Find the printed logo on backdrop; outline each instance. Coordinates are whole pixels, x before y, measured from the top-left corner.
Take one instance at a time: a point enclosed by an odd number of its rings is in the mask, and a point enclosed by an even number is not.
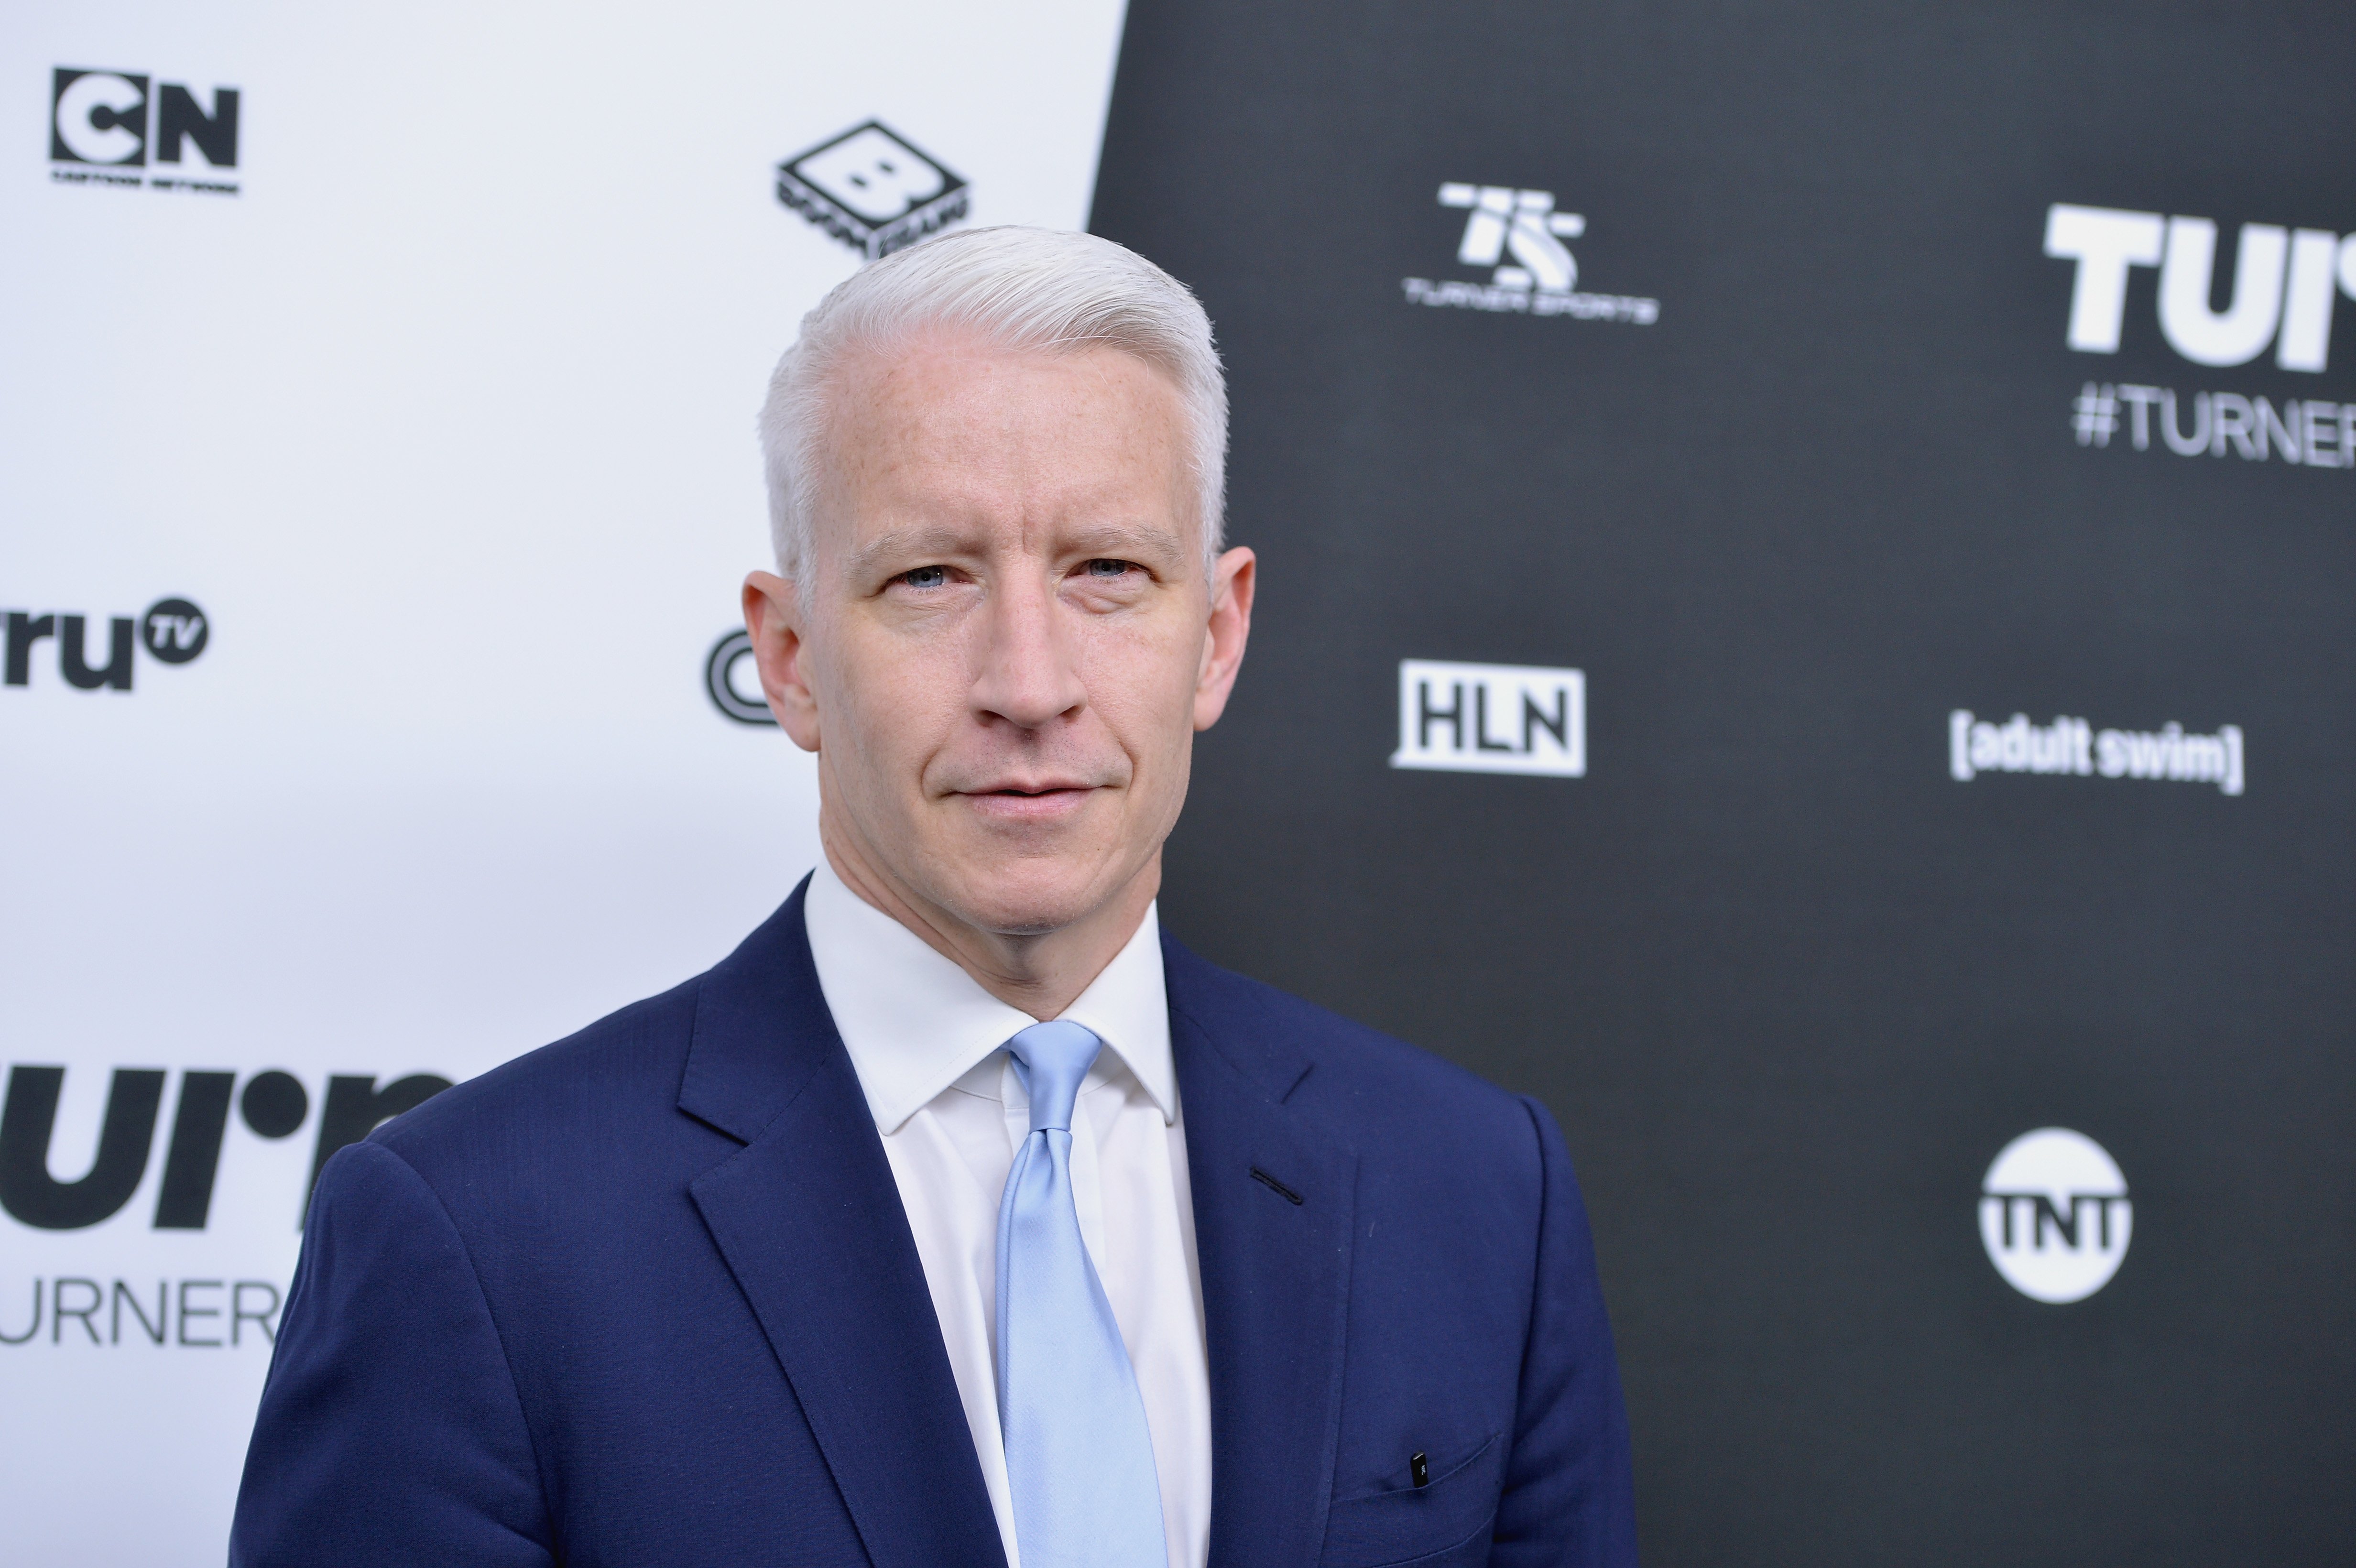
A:
[[[2158,268],[2157,336],[2192,365],[2222,368],[2250,365],[2273,347],[2273,364],[2282,371],[2319,375],[2328,368],[2336,300],[2356,296],[2356,234],[2244,222],[2233,241],[2231,287],[2222,310],[2213,304],[2221,272],[2218,225],[2207,218],[2055,204],[2048,211],[2044,254],[2075,263],[2065,342],[2072,351],[2116,354],[2126,338],[2129,284],[2135,268]],[[2276,398],[2236,390],[2087,380],[2072,400],[2071,430],[2081,447],[2265,462],[2323,469],[2356,468],[2356,402],[2309,397]]]
[[[44,642],[53,643],[58,677],[68,688],[87,691],[104,689],[127,692],[134,688],[137,648],[143,648],[153,660],[166,666],[183,666],[203,654],[209,641],[209,621],[197,605],[182,597],[157,600],[137,617],[108,617],[104,662],[92,662],[90,624],[98,617],[56,612],[7,611],[5,624],[5,687],[24,688],[35,683],[36,655]]]
[[[59,67],[54,69],[48,144],[51,181],[58,184],[150,189],[233,196],[240,194],[240,183],[223,174],[238,167],[241,93],[237,88],[216,86],[204,92],[185,82],[157,80],[147,73]]]
[[[1979,1226],[1987,1255],[2008,1285],[2036,1301],[2058,1305],[2083,1300],[2102,1289],[2115,1275],[2128,1249],[2134,1218],[2126,1181],[2112,1157],[2092,1139],[2069,1129],[2048,1127],[2024,1134],[2005,1147],[1985,1174],[1979,1207]]]
[[[1949,763],[1951,778],[1965,784],[1989,773],[2188,783],[2211,785],[2225,795],[2240,796],[2244,790],[2244,739],[2241,727],[2228,723],[2209,733],[2190,732],[2173,720],[2155,731],[2096,730],[2086,720],[2061,715],[2049,725],[2036,725],[2019,712],[2002,723],[1979,719],[1969,709],[1957,709],[1949,715]]]
[[[704,684],[707,696],[722,715],[741,724],[776,726],[776,722],[760,687],[750,633],[740,626],[723,635],[714,644],[705,661]]]
[[[1399,666],[1399,741],[1389,762],[1394,768],[1584,777],[1587,759],[1584,676],[1580,670],[1409,659]]]
[[[1439,206],[1466,213],[1455,257],[1462,266],[1487,271],[1479,281],[1405,278],[1401,283],[1408,304],[1584,320],[1617,321],[1649,326],[1659,319],[1657,299],[1580,291],[1580,263],[1565,241],[1584,236],[1588,225],[1584,215],[1556,210],[1556,196],[1550,191],[1452,182],[1439,187]]]
[[[445,1077],[418,1072],[382,1084],[372,1075],[330,1074],[316,1118],[311,1090],[289,1072],[270,1068],[243,1077],[232,1071],[181,1071],[147,1229],[205,1232],[214,1217],[214,1193],[235,1108],[238,1123],[256,1139],[281,1141],[314,1124],[310,1184],[335,1153],[451,1085]],[[67,1067],[21,1063],[11,1066],[0,1115],[0,1208],[19,1225],[44,1232],[83,1232],[117,1217],[139,1190],[155,1158],[170,1072],[155,1067],[113,1069],[92,1151],[54,1147]],[[16,1282],[0,1279],[0,1347],[45,1342],[50,1344],[220,1346],[271,1342],[284,1292],[267,1280],[114,1278],[59,1275],[33,1277],[23,1297]],[[286,1216],[299,1225],[310,1189],[287,1192]],[[60,1168],[82,1173],[68,1180],[53,1174]],[[16,1301],[27,1302],[19,1326]]]
[[[869,120],[776,165],[776,192],[779,201],[873,261],[969,216],[971,191],[963,178],[876,120]]]

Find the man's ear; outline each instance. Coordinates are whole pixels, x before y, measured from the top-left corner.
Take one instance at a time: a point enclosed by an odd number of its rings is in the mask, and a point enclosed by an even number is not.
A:
[[[767,704],[779,724],[798,747],[815,752],[820,749],[820,735],[816,698],[804,672],[809,646],[804,635],[805,619],[794,582],[758,570],[749,574],[741,592],[744,615]]]
[[[1256,555],[1248,548],[1237,547],[1225,551],[1216,561],[1211,581],[1211,609],[1194,698],[1194,728],[1198,731],[1209,729],[1221,716],[1242,662],[1248,635],[1256,578]]]

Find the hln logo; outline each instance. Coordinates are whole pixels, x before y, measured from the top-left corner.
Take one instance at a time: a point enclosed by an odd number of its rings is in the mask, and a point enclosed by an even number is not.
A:
[[[1400,768],[1581,777],[1587,772],[1583,676],[1580,670],[1406,659],[1399,669],[1399,743],[1390,765]]]
[[[127,174],[102,175],[96,170],[141,168],[151,165],[182,166],[190,144],[212,169],[234,169],[238,164],[240,91],[230,87],[214,87],[209,109],[187,84],[152,81],[146,74],[62,67],[54,69],[49,153],[54,178],[71,183],[141,185],[141,178]],[[155,178],[144,182],[160,188],[182,187],[235,194],[235,184]]]
[[[2158,314],[2162,335],[2180,356],[2197,364],[2220,368],[2247,364],[2275,344],[2276,365],[2288,371],[2321,372],[2326,368],[2337,294],[2356,298],[2356,236],[2251,222],[2239,227],[2230,301],[2222,313],[2211,308],[2212,277],[2217,268],[2217,226],[2209,219],[2056,204],[2048,210],[2044,254],[2076,262],[2066,343],[2076,351],[2114,354],[2120,347],[2130,269],[2159,267]]]
[[[2133,1211],[2125,1178],[2108,1153],[2092,1139],[2067,1128],[2045,1127],[2022,1135],[1999,1152],[1984,1178],[1979,1219],[1984,1247],[2001,1276],[2019,1292],[2042,1303],[2063,1304],[2083,1300],[2103,1288],[2117,1271],[2132,1239]]]

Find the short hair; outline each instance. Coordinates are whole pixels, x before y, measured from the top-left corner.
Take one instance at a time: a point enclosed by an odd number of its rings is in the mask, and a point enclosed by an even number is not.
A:
[[[1087,234],[1016,225],[963,229],[933,238],[869,264],[830,292],[802,320],[798,340],[781,356],[757,421],[765,459],[773,542],[781,575],[798,578],[810,560],[831,381],[844,360],[862,351],[884,349],[927,329],[963,329],[1003,348],[1057,355],[1107,346],[1147,362],[1174,381],[1192,437],[1189,464],[1196,485],[1206,577],[1223,544],[1227,404],[1223,372],[1206,314],[1191,291],[1160,267],[1111,240]]]

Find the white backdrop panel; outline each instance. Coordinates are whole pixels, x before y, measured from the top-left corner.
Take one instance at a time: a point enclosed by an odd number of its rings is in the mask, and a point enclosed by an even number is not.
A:
[[[6,1064],[65,1068],[48,1170],[69,1182],[91,1168],[113,1069],[168,1072],[139,1189],[111,1219],[59,1231],[0,1217],[0,1555],[22,1563],[218,1563],[269,1341],[227,1314],[239,1280],[284,1289],[329,1074],[468,1076],[712,964],[778,901],[815,856],[813,771],[776,730],[732,723],[703,695],[702,663],[766,546],[753,420],[767,371],[803,312],[860,258],[775,198],[774,165],[872,116],[971,181],[971,221],[1084,226],[1120,22],[1119,0],[1055,0],[1003,10],[912,0],[862,5],[428,4],[392,7],[85,5],[16,11],[0,26],[0,611],[89,616],[91,659],[105,659],[108,622],[174,595],[201,606],[211,632],[201,656],[177,667],[137,654],[131,691],[71,688],[52,638],[31,645],[24,685],[0,687],[0,819],[7,823],[0,962]],[[57,180],[46,135],[59,66],[241,91],[236,168],[148,166],[238,184],[234,196]],[[156,1197],[186,1072],[276,1070],[305,1084],[306,1122],[273,1141],[230,1112],[204,1228],[155,1229]],[[152,1317],[160,1283],[172,1317],[159,1348],[114,1296],[120,1279]]]

